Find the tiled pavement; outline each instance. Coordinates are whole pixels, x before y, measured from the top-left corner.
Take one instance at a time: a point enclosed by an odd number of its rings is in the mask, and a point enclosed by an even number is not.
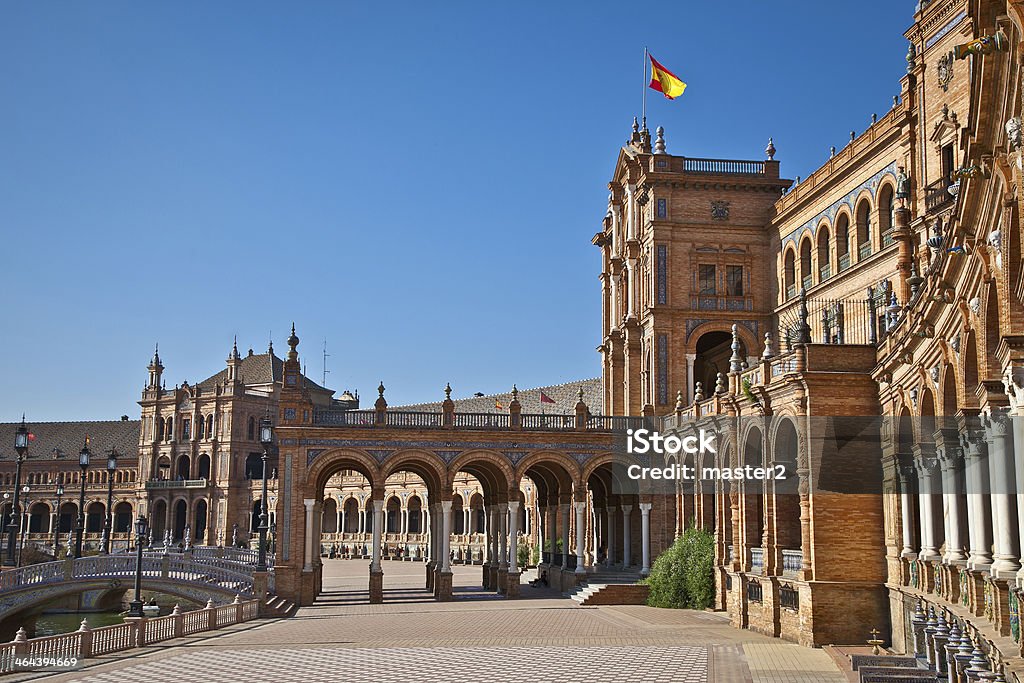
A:
[[[325,568],[325,594],[318,604],[301,610],[291,619],[248,623],[200,636],[173,641],[140,651],[87,661],[86,668],[64,674],[24,677],[56,682],[153,682],[179,679],[184,683],[226,683],[256,676],[263,683],[302,683],[338,678],[355,682],[401,682],[418,680],[480,682],[562,680],[700,683],[842,683],[846,680],[826,654],[730,627],[723,615],[632,606],[583,607],[549,592],[523,585],[523,601],[494,600],[472,586],[479,583],[480,568],[456,568],[455,583],[462,599],[446,604],[430,601],[421,590],[424,566],[410,563],[385,563],[386,604],[365,604],[366,562],[329,561]]]

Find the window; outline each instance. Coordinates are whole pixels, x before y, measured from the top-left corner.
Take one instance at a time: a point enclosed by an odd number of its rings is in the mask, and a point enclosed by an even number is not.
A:
[[[166,438],[169,442],[174,440],[174,422],[173,417],[168,417],[166,423]]]
[[[255,439],[255,419],[251,416],[248,421],[247,437],[250,441]]]
[[[954,170],[954,148],[952,144],[949,144],[942,147],[941,152],[942,177],[948,181],[951,181],[951,177]]]
[[[699,295],[716,295],[716,265],[711,265],[701,264],[698,271]]]
[[[198,418],[196,427],[197,435],[197,439],[201,440],[205,438],[205,418],[201,414]]]
[[[191,437],[191,419],[182,419],[182,440],[189,440]]]
[[[657,218],[667,218],[667,200],[663,198],[658,198],[656,205],[657,205],[656,214]]]
[[[727,284],[727,296],[744,296],[743,275],[743,266],[727,266],[726,274]]]

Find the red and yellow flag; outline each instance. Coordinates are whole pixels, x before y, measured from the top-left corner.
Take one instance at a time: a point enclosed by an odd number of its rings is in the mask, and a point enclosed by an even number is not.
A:
[[[497,398],[495,400],[495,408],[498,410],[504,410],[503,406]]]
[[[651,81],[648,87],[663,93],[666,98],[673,99],[683,94],[686,88],[686,84],[674,74],[659,63],[654,57],[649,55],[651,63]]]

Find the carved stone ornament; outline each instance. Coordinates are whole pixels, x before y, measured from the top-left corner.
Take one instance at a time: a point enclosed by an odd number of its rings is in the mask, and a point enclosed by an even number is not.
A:
[[[1022,122],[1021,117],[1015,117],[1008,120],[1005,125],[1007,137],[1007,142],[1012,150],[1020,150],[1024,141],[1022,137]]]
[[[961,338],[959,334],[950,339],[950,344],[956,354],[959,355],[961,347]]]
[[[939,378],[940,372],[940,367],[937,365],[930,369],[930,375],[931,379],[934,384],[938,385]]]
[[[714,220],[721,221],[725,221],[729,219],[729,211],[730,203],[727,201],[711,201],[711,215]]]
[[[954,54],[950,52],[940,58],[937,65],[937,74],[938,84],[944,92],[948,92],[948,87],[952,80],[953,76],[953,68]]]
[[[968,302],[968,306],[974,315],[980,315],[981,301],[979,297],[974,297]]]

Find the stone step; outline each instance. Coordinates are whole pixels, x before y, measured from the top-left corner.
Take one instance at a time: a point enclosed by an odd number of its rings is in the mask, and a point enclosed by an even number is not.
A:
[[[597,584],[588,582],[579,585],[573,590],[562,594],[582,605],[645,604],[649,591],[648,586],[634,583],[605,583]]]
[[[862,683],[869,681],[875,682],[902,681],[924,681],[933,682],[937,680],[936,672],[925,669],[918,669],[895,667],[871,666],[863,666],[858,669],[859,679]]]
[[[852,670],[857,671],[860,667],[867,666],[897,668],[916,669],[920,668],[920,662],[916,657],[897,655],[890,655],[852,654],[850,658]]]

